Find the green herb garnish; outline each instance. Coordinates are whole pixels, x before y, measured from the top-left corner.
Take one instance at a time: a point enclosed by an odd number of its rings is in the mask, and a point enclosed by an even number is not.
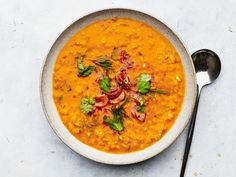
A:
[[[165,90],[157,89],[151,89],[150,91],[151,93],[164,94],[169,94],[169,92]]]
[[[93,98],[89,98],[88,101],[88,103],[93,105],[94,103],[95,105],[95,99]]]
[[[95,64],[103,68],[104,70],[109,71],[111,69],[112,65],[112,63],[110,59],[103,57],[101,57],[96,60],[92,60]]]
[[[146,109],[145,102],[144,98],[143,97],[139,103],[138,108],[137,106],[137,111],[142,113],[145,112],[145,107]]]
[[[143,106],[139,106],[137,107],[137,111],[141,113],[145,112],[145,108],[146,108],[144,104]]]
[[[145,94],[149,92],[150,90],[150,82],[143,81],[139,81],[138,84],[138,92],[142,94]]]
[[[81,111],[85,114],[88,114],[93,112],[93,104],[95,103],[95,99],[93,98],[87,98],[85,97],[81,99],[81,103],[80,107]]]
[[[110,81],[109,77],[105,76],[103,79],[99,80],[99,85],[102,90],[106,92],[109,92],[110,90]]]
[[[150,90],[150,84],[151,76],[149,74],[143,73],[144,74],[140,74],[138,78],[138,92],[142,94],[145,94],[149,92]]]
[[[83,61],[83,57],[80,55],[77,60],[78,75],[79,77],[83,77],[88,76],[94,71],[95,67],[96,66],[90,66],[84,67],[82,63]]]
[[[145,104],[145,99],[142,97],[141,101],[139,102],[140,104],[140,106],[144,106]]]
[[[104,122],[108,125],[113,129],[117,131],[122,131],[124,128],[123,122],[123,118],[126,114],[125,109],[124,111],[123,105],[127,102],[125,101],[122,105],[117,108],[112,109],[113,118],[110,118],[106,116],[103,117]]]
[[[147,82],[151,81],[152,77],[149,75],[151,74],[143,73],[139,75],[138,78],[139,81]]]
[[[63,97],[62,95],[61,95],[57,97],[59,101],[61,101]]]
[[[79,72],[79,76],[83,76],[82,77],[88,76],[94,71],[95,67],[96,66],[89,66],[85,68],[86,69],[81,72]]]
[[[165,90],[157,89],[151,89],[150,87],[150,83],[151,79],[152,79],[150,75],[148,74],[142,73],[144,74],[140,74],[138,78],[138,92],[142,94],[145,94],[149,92],[153,93],[162,94],[169,94],[169,92]]]
[[[124,129],[123,122],[121,120],[113,118],[114,119],[111,119],[106,116],[103,117],[104,122],[107,122],[105,123],[111,127],[109,128],[111,128],[117,131],[122,131]]]

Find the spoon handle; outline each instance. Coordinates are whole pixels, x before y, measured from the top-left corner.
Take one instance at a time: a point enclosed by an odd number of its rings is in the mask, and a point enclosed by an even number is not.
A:
[[[197,88],[198,92],[196,93],[198,93],[195,104],[191,119],[191,120],[188,132],[187,137],[185,148],[183,159],[181,170],[180,177],[184,177],[186,166],[188,159],[188,157],[192,141],[194,130],[196,120],[198,105],[200,96],[199,91],[199,87]]]

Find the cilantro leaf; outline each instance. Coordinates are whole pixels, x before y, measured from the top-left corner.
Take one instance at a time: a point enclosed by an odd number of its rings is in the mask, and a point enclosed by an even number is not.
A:
[[[141,99],[137,108],[137,111],[142,113],[145,112],[145,108],[146,108],[145,104],[145,100],[142,96],[142,99]]]
[[[81,103],[80,107],[81,111],[85,114],[88,114],[93,112],[93,104],[95,103],[95,99],[93,98],[87,98],[85,97],[81,99]]]
[[[82,69],[81,72],[79,69],[79,76],[82,77],[88,76],[94,71],[95,67],[95,66],[87,66],[89,67],[85,67],[83,71]]]
[[[123,122],[120,120],[114,119],[116,118],[111,119],[106,116],[103,117],[104,123],[105,121],[107,125],[108,125],[113,129],[117,131],[122,131],[124,129]]]
[[[110,118],[106,116],[103,117],[104,122],[108,125],[111,126],[109,127],[117,131],[122,131],[124,128],[123,122],[123,118],[126,114],[125,109],[124,111],[123,105],[126,103],[124,103],[117,108],[112,109],[112,112],[113,116],[114,117]]]
[[[111,60],[105,57],[101,57],[96,60],[92,60],[95,64],[103,68],[104,70],[109,71],[111,69],[112,65],[112,64]]]
[[[137,83],[138,87],[138,92],[142,94],[145,94],[149,92],[150,90],[150,85],[151,77],[150,75],[146,73],[143,73],[139,75],[138,78],[138,85]]]
[[[139,93],[144,94],[148,93],[150,90],[150,82],[148,81],[138,81],[138,91]]]
[[[142,98],[139,103],[140,103],[140,106],[144,106],[145,104],[145,100],[142,96]]]
[[[140,106],[142,105],[138,106],[137,108],[137,111],[142,113],[145,112],[145,107],[146,109],[145,105]]]
[[[95,99],[93,98],[88,98],[88,103],[93,105],[94,103],[95,105]]]
[[[88,76],[94,71],[95,67],[96,66],[90,66],[84,67],[82,63],[83,61],[83,57],[80,55],[77,60],[78,75],[79,77],[83,77]]]
[[[99,80],[99,85],[102,90],[106,92],[109,92],[110,90],[110,81],[109,77],[105,76],[103,79]]]
[[[150,83],[151,79],[152,79],[150,75],[146,73],[143,73],[139,75],[138,78],[138,92],[142,94],[145,94],[149,92],[153,93],[162,94],[169,94],[169,92],[165,90],[157,89],[158,88],[154,89],[151,89],[150,87]]]
[[[83,71],[84,69],[84,67],[82,63],[83,61],[83,57],[80,55],[79,54],[77,61],[77,66],[79,70]]]
[[[152,79],[150,75],[146,73],[143,73],[138,76],[138,81],[142,81],[147,82],[151,81],[151,79]]]

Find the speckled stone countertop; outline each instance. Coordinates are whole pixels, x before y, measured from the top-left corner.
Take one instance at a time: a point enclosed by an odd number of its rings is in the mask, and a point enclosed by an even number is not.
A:
[[[43,61],[50,47],[58,35],[69,25],[74,21],[87,13],[105,8],[118,7],[130,8],[150,13],[163,21],[173,29],[182,39],[191,53],[202,48],[209,48],[218,53],[222,61],[222,73],[216,83],[203,90],[200,102],[194,138],[185,177],[203,176],[208,177],[236,177],[236,171],[236,94],[236,0],[202,0],[198,1],[188,0],[167,0],[163,1],[155,0],[109,0],[86,0],[69,0],[65,1],[51,0],[20,0],[0,0],[0,112],[0,176],[5,177],[59,177],[170,177],[178,177],[180,170],[186,135],[186,130],[172,146],[158,156],[141,163],[125,166],[110,166],[94,162],[78,155],[63,144],[55,135],[47,123],[40,104],[39,93],[39,77]]]

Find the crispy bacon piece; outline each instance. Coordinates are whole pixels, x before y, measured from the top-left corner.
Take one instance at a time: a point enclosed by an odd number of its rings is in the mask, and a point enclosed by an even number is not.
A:
[[[130,58],[130,56],[125,50],[121,50],[120,53],[120,60],[122,63],[126,60]]]
[[[118,83],[125,89],[130,89],[132,85],[130,81],[130,79],[127,74],[126,71],[127,70],[121,70],[116,77]]]
[[[110,92],[107,92],[106,95],[107,95],[109,99],[113,99],[118,97],[121,93],[122,92],[122,88],[120,86],[116,86],[116,87],[110,90]]]
[[[108,95],[102,94],[100,94],[95,97],[95,102],[94,106],[98,108],[101,108],[106,106],[109,100],[107,96]]]
[[[133,63],[130,59],[130,55],[124,50],[123,50],[121,51],[120,52],[120,62],[124,64],[125,64],[128,69],[133,67]]]
[[[133,61],[126,61],[125,64],[128,69],[133,68],[133,63],[134,65]]]
[[[125,96],[125,93],[126,92],[122,91],[119,96],[114,99],[111,99],[110,102],[112,104],[117,104],[124,100]]]
[[[132,117],[139,120],[140,121],[144,122],[145,121],[146,113],[146,112],[141,113],[137,111],[137,107],[136,106],[131,109],[131,113]]]
[[[111,90],[109,92],[105,93],[108,97],[110,99],[110,103],[112,104],[116,104],[119,103],[124,100],[125,96],[125,92],[123,90],[121,86],[116,83],[115,84]]]
[[[134,99],[136,103],[140,103],[142,100],[143,99],[142,96],[134,91],[131,91],[130,93],[130,97]]]

